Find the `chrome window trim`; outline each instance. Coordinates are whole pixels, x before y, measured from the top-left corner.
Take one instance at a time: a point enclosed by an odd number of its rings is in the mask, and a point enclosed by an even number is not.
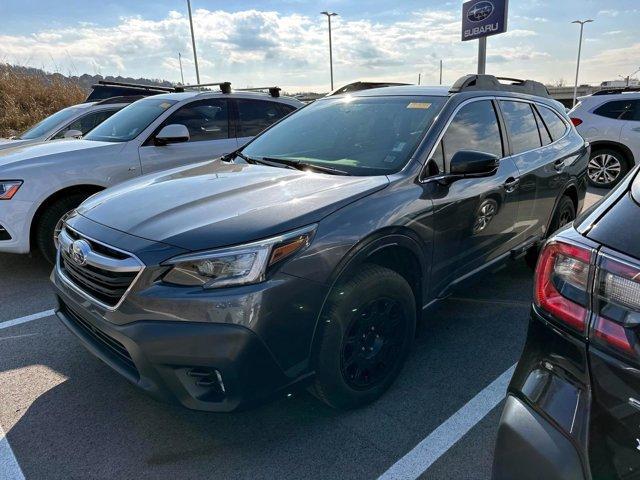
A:
[[[139,258],[130,252],[117,248],[86,235],[66,225],[65,228],[74,232],[80,236],[101,245],[129,256],[139,263],[139,270],[137,274],[118,302],[112,306],[108,305],[92,296],[79,287],[63,273],[60,263],[61,252],[58,248],[56,259],[56,273],[65,285],[88,300],[108,311],[115,311],[120,307],[147,267]]]
[[[455,109],[438,135],[437,140],[428,155],[427,160],[421,169],[418,178],[422,178],[424,171],[427,167],[428,162],[430,161],[452,122],[460,110],[465,106],[474,102],[481,101],[505,100],[510,101],[528,103],[531,105],[541,106],[550,110],[555,113],[553,108],[543,104],[543,103],[525,99],[511,97],[497,96],[483,96],[465,100]],[[533,149],[502,157],[500,160],[511,158],[538,150],[538,149],[547,148],[566,138],[570,134],[571,128],[567,122],[562,116],[558,115],[567,128],[564,135],[556,140],[546,145]],[[432,177],[428,177],[418,181],[423,183]],[[442,175],[448,175],[446,172]],[[507,129],[507,136],[509,134]],[[499,123],[499,118],[497,118]]]

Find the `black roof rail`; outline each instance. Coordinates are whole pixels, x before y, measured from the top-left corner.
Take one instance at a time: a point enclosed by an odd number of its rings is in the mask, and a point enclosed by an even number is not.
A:
[[[183,92],[189,89],[201,89],[207,87],[215,86],[219,86],[222,93],[227,94],[231,93],[231,82],[213,82],[211,83],[200,84],[190,85],[183,85],[175,87],[175,92]]]
[[[459,78],[450,89],[450,93],[458,93],[466,91],[500,91],[520,93],[537,96],[551,98],[551,96],[546,86],[540,82],[506,77],[497,77],[490,75],[470,74]]]
[[[628,87],[611,87],[600,90],[592,94],[592,96],[611,95],[615,94],[619,94],[627,92],[640,92],[640,86],[630,86]]]
[[[121,96],[116,96],[112,97],[102,100],[96,102],[95,105],[117,104],[118,103],[132,103],[140,99],[148,97],[144,95],[129,95],[127,96],[123,95]]]
[[[249,88],[235,89],[238,91],[254,91],[258,92],[263,91],[268,91],[271,96],[274,97],[279,97],[280,95],[281,88],[276,86],[272,87],[255,87]]]
[[[117,86],[137,88],[146,90],[150,90],[168,92],[175,92],[175,87],[169,87],[150,85],[139,84],[123,82],[111,81],[103,80],[99,80],[97,85],[113,86]]]
[[[377,82],[357,81],[352,83],[345,85],[334,90],[325,96],[331,96],[346,93],[366,90],[370,89],[387,87],[394,86],[399,86],[410,85],[406,83],[392,82]]]

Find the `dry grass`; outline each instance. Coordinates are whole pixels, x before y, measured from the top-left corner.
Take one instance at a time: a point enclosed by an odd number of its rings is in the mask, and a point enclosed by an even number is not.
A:
[[[69,79],[59,74],[47,75],[35,74],[7,64],[0,64],[0,138],[6,138],[21,132],[48,116],[68,106],[83,102],[87,94],[78,82]]]

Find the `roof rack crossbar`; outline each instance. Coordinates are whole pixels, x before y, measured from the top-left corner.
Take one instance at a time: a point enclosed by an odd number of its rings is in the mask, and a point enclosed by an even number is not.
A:
[[[207,87],[215,86],[219,86],[222,93],[228,94],[231,93],[231,83],[227,81],[228,82],[216,82],[200,84],[188,85],[183,85],[176,87],[175,91],[179,92],[183,92],[188,89],[197,89]]]
[[[520,93],[549,98],[551,97],[546,86],[539,82],[531,80],[527,80],[505,77],[496,77],[491,75],[469,74],[458,79],[450,90],[450,93],[458,93],[466,91],[476,91],[480,90],[493,91],[503,91]],[[502,81],[513,82],[510,84],[500,83]]]
[[[146,90],[150,90],[161,91],[172,92],[176,91],[174,87],[170,87],[150,85],[123,82],[100,80],[98,82],[99,85],[107,85],[116,86],[131,87],[138,88]]]
[[[272,86],[274,87],[253,87],[249,88],[235,89],[238,91],[254,91],[258,92],[263,91],[268,91],[271,96],[274,97],[279,97],[280,95],[281,88],[277,86]]]

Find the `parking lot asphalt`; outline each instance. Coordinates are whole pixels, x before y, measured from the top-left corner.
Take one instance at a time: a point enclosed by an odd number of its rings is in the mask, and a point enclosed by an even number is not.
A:
[[[326,478],[359,479],[379,477],[519,360],[525,337],[531,296],[531,272],[520,260],[483,277],[471,286],[440,303],[424,317],[415,346],[402,374],[390,391],[374,404],[358,411],[340,412],[328,408],[303,391],[249,411],[225,415],[197,412],[153,401],[90,355],[52,315],[4,328],[2,323],[53,308],[54,300],[48,285],[49,266],[37,256],[0,255],[0,382],[0,458],[0,473],[9,452],[26,479],[177,478]],[[423,472],[421,478],[436,479],[454,478],[485,479],[490,477],[494,441],[502,405],[502,401]],[[587,205],[594,203],[603,193],[596,190],[588,194]],[[2,447],[3,429],[9,446]]]

